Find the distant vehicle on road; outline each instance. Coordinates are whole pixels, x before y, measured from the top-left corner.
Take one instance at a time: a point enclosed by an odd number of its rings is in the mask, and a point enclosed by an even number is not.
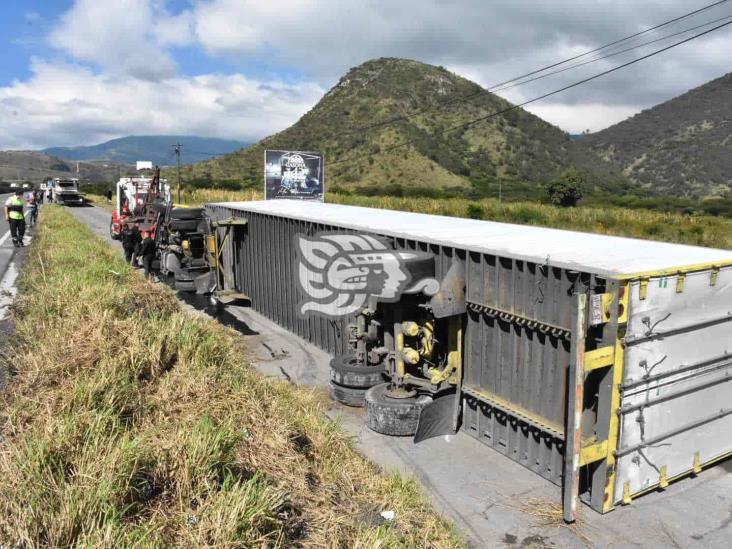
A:
[[[52,196],[52,201],[64,205],[76,205],[80,206],[85,204],[84,195],[79,190],[79,180],[75,178],[67,179],[57,178],[53,178],[51,182]]]

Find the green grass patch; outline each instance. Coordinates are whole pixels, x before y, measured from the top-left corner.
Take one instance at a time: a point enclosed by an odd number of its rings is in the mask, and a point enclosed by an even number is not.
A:
[[[325,416],[323,395],[259,376],[247,365],[238,335],[212,321],[182,311],[169,289],[143,281],[111,248],[59,206],[44,206],[14,306],[17,335],[5,353],[11,377],[2,404],[2,436],[0,458],[0,542],[3,546],[174,547],[454,547],[460,544],[456,533],[428,504],[413,480],[383,474],[358,454],[351,439]],[[383,523],[378,512],[388,509],[396,511],[396,520]]]

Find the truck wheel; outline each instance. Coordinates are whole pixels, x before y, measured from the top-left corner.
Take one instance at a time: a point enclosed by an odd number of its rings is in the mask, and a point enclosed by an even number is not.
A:
[[[353,355],[340,355],[331,360],[330,364],[331,368],[330,375],[332,382],[341,386],[356,388],[367,389],[383,382],[383,367],[380,365],[364,365],[357,360]]]
[[[195,282],[191,280],[192,281],[184,280],[175,280],[174,285],[176,291],[185,292],[195,292],[196,288],[195,287]]]
[[[120,240],[120,236],[119,235],[114,233],[113,229],[114,225],[113,221],[110,221],[110,235],[111,239],[116,240]]]
[[[184,220],[201,219],[204,213],[204,208],[187,208],[180,207],[176,208],[172,208],[170,212],[169,218],[172,219]]]
[[[368,389],[364,398],[367,411],[367,424],[370,429],[381,434],[396,436],[413,436],[416,432],[422,408],[432,400],[427,396],[418,396],[402,399],[390,398],[386,393],[390,383],[384,383]]]
[[[172,219],[169,223],[169,227],[171,231],[192,232],[198,232],[199,226],[201,223],[201,219]]]
[[[335,401],[350,407],[364,407],[364,399],[367,389],[346,387],[337,384],[331,381],[329,387],[329,392],[331,399]]]

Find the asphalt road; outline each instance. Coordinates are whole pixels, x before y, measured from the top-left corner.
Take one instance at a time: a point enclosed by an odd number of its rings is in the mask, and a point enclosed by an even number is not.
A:
[[[559,488],[472,438],[462,434],[428,440],[414,446],[410,438],[387,437],[374,433],[364,426],[362,411],[335,406],[330,412],[354,438],[360,450],[374,462],[387,470],[397,470],[416,477],[437,508],[455,523],[472,547],[508,547],[518,549],[573,547],[625,548],[630,547],[654,548],[727,549],[732,545],[732,460],[728,460],[692,478],[671,484],[667,490],[646,495],[603,516],[586,507],[582,508],[582,519],[574,529],[555,524],[548,526],[538,517],[527,511],[529,501],[560,502],[561,492]],[[223,315],[216,318],[238,329],[252,353],[253,364],[262,373],[303,385],[326,388],[329,378],[328,355],[246,307],[226,307]],[[69,210],[108,241],[110,214],[99,208],[89,207]],[[199,298],[199,306],[208,301]],[[185,300],[195,304],[195,298]]]

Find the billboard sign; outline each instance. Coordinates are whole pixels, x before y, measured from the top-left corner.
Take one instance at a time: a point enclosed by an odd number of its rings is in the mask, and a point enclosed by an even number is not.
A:
[[[266,150],[264,171],[265,181],[265,199],[291,199],[323,201],[324,191],[324,159],[322,154],[317,152],[272,150]]]

